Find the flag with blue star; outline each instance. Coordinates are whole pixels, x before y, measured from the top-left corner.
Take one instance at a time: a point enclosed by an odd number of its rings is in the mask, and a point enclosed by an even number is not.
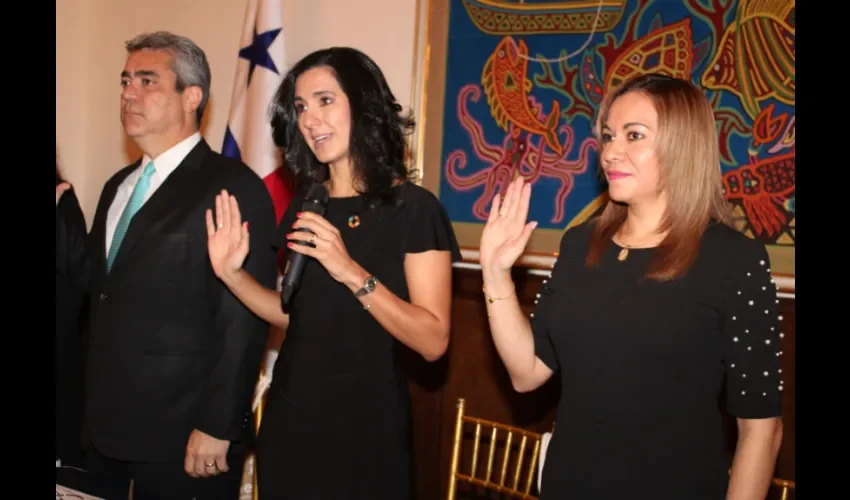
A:
[[[238,57],[228,119],[222,149],[223,155],[239,159],[262,178],[272,198],[278,223],[292,196],[291,184],[284,175],[281,154],[274,144],[268,116],[269,106],[282,79],[285,66],[284,36],[281,0],[249,0],[238,51],[234,50]],[[253,405],[256,410],[268,388],[283,332],[271,327],[269,346],[264,357],[261,375],[255,388]],[[253,500],[255,483],[254,455],[249,453],[243,465],[242,487],[239,500]]]
[[[268,115],[269,106],[282,79],[285,60],[281,6],[281,0],[249,0],[243,26],[229,116],[222,149],[222,155],[240,159],[263,179],[272,197],[278,223],[291,197],[291,188],[281,168],[281,155],[273,143]]]

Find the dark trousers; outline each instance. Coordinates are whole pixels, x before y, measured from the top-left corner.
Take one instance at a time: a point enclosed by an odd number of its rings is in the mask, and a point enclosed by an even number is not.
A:
[[[162,463],[137,463],[120,461],[105,456],[92,446],[86,452],[86,467],[89,473],[110,483],[118,481],[128,481],[133,480],[133,500],[238,500],[243,470],[244,453],[231,453],[227,455],[228,472],[205,478],[193,478],[184,471],[184,460]]]
[[[75,331],[62,337],[57,335],[55,358],[55,439],[56,456],[65,465],[83,467],[83,449],[81,443],[83,404],[83,356],[81,342]]]

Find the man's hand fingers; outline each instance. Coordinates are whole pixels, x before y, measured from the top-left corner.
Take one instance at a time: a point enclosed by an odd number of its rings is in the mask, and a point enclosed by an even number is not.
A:
[[[185,467],[188,474],[192,477],[199,477],[203,478],[217,475],[228,470],[226,458],[226,454],[229,444],[227,441],[222,441],[209,436],[198,430],[194,430],[190,436],[187,448]]]
[[[195,459],[191,453],[187,452],[186,456],[184,460],[184,469],[189,476],[193,477],[197,477],[195,470]]]
[[[221,455],[216,459],[216,463],[219,471],[223,473],[229,471],[226,458],[226,455]]]
[[[196,472],[200,477],[204,477],[212,475],[216,473],[215,462],[213,458],[207,456],[202,458],[198,457],[195,462],[195,468]],[[210,463],[212,466],[208,466]]]

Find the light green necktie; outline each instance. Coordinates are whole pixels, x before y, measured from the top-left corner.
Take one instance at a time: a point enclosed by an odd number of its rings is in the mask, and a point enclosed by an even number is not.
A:
[[[135,214],[141,207],[146,193],[149,187],[151,177],[155,172],[153,161],[150,161],[145,167],[118,222],[113,237],[107,258],[107,271],[111,270],[112,263],[125,236],[130,222]]]

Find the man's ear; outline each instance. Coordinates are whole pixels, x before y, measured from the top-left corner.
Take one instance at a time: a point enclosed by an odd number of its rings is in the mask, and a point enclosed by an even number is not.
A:
[[[195,113],[201,103],[203,95],[200,87],[196,86],[187,86],[182,93],[182,104],[185,113]]]

